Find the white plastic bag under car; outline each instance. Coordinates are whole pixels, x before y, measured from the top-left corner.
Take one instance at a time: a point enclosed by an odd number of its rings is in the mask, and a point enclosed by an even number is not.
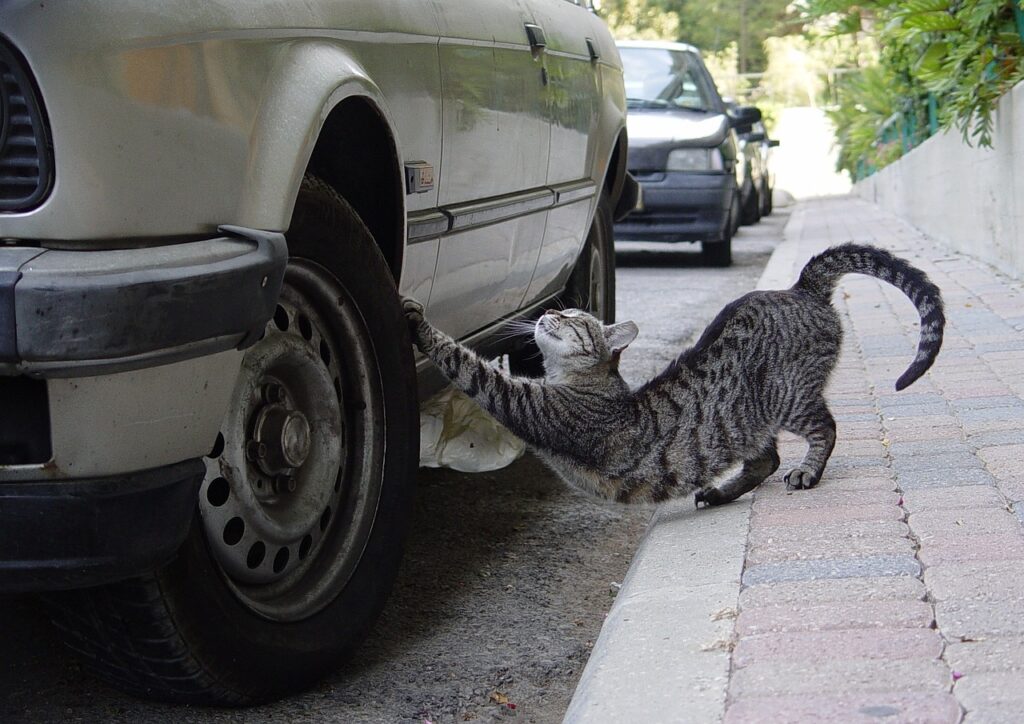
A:
[[[510,432],[461,391],[449,386],[437,395],[422,403],[420,410],[420,466],[448,468],[463,472],[482,472],[496,470],[507,466],[520,457],[525,449],[525,443]]]

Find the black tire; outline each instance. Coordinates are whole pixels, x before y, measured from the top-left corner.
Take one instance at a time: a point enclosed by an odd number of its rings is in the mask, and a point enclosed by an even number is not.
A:
[[[606,194],[602,193],[590,230],[579,258],[570,276],[563,298],[567,306],[584,309],[607,324],[615,322],[616,271],[612,212],[611,205]]]
[[[606,323],[613,323],[615,319],[615,298],[616,280],[612,206],[606,194],[602,193],[588,235],[576,264],[571,273],[565,290],[559,300],[563,308],[573,307],[586,310]],[[542,355],[532,339],[524,340],[508,352],[510,372],[519,376],[540,377],[544,374]]]
[[[708,266],[719,267],[729,267],[732,262],[732,239],[738,225],[740,198],[738,191],[733,194],[732,201],[726,215],[725,223],[723,224],[722,239],[718,240],[707,240],[701,242],[701,253],[703,262]]]
[[[761,197],[762,211],[762,217],[766,217],[771,215],[773,211],[773,189],[769,187],[767,181],[766,181],[763,188],[763,192]]]
[[[236,576],[229,543],[217,540],[211,498],[229,497],[227,504],[244,513],[262,502],[256,490],[267,460],[258,456],[228,481],[228,493],[218,481],[232,474],[219,461],[240,459],[232,427],[207,458],[209,471],[189,536],[173,561],[152,574],[105,586],[50,597],[54,618],[71,646],[85,654],[101,677],[136,695],[192,704],[247,705],[305,688],[343,660],[365,636],[381,609],[398,571],[418,464],[418,413],[412,348],[393,279],[370,233],[351,207],[325,183],[310,177],[303,181],[287,235],[291,256],[278,310],[263,339],[248,351],[224,428],[229,428],[239,399],[278,414],[277,404],[297,421],[322,383],[335,388],[317,411],[337,408],[338,431],[329,418],[309,427],[305,457],[285,475],[274,474],[275,514],[300,498],[304,505],[313,493],[330,502],[314,524],[320,531],[314,544],[311,531],[303,536],[296,559],[272,550],[273,570],[258,563],[251,575],[271,578],[265,584]],[[261,367],[263,357],[294,350],[305,355],[302,339],[320,356],[300,371],[287,372],[296,358],[283,356],[280,367]],[[256,373],[282,376],[281,390],[271,395]],[[277,487],[277,479],[300,481],[295,491]],[[331,435],[340,436],[349,446],[325,447]],[[259,400],[248,395],[249,382],[262,384]],[[269,447],[276,445],[274,433],[267,433]],[[306,511],[292,517],[305,522]]]
[[[751,225],[757,223],[761,217],[758,189],[750,181],[750,187],[746,195],[742,197],[741,216],[741,224],[746,225]]]

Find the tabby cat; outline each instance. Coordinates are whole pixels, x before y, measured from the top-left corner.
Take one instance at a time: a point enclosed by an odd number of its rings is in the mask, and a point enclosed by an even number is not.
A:
[[[534,338],[543,355],[544,379],[512,377],[433,327],[424,319],[422,306],[409,298],[403,303],[415,343],[451,381],[524,441],[568,483],[603,498],[624,502],[661,501],[696,491],[695,502],[713,505],[729,502],[760,484],[780,466],[775,440],[781,429],[803,436],[810,446],[802,462],[784,476],[789,489],[809,488],[819,481],[835,444],[836,426],[822,393],[839,356],[842,334],[840,319],[830,301],[837,280],[846,273],[870,274],[897,287],[914,302],[921,319],[917,356],[896,383],[897,391],[909,386],[933,364],[941,345],[945,321],[940,291],[922,271],[883,249],[846,243],[811,258],[790,290],[751,292],[727,305],[696,342],[654,379],[632,390],[618,373],[619,357],[639,332],[634,322],[606,325],[581,310],[548,311],[535,323]],[[736,463],[743,463],[739,473],[716,488],[714,480]]]

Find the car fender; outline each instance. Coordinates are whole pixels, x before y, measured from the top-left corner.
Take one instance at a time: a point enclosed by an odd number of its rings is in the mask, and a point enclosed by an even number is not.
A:
[[[281,88],[281,92],[273,94],[261,105],[252,131],[249,156],[240,202],[239,217],[247,220],[248,225],[257,228],[283,230],[287,227],[302,178],[325,122],[332,109],[347,98],[359,97],[371,103],[380,114],[396,147],[396,158],[402,158],[399,138],[394,131],[396,126],[383,93],[359,62],[342,47],[331,42],[316,41],[292,45],[281,58],[267,80],[268,86]],[[401,172],[397,167],[393,169],[396,176]]]

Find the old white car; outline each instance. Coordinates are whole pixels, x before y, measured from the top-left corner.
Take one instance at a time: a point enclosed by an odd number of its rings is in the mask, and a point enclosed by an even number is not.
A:
[[[306,686],[352,650],[379,612],[397,570],[418,460],[418,399],[436,389],[436,375],[414,357],[398,298],[416,297],[440,327],[486,352],[521,352],[500,346],[504,326],[561,301],[614,316],[613,219],[630,207],[636,191],[626,174],[625,98],[619,54],[606,28],[581,0],[312,0],[306,3],[106,0],[1,1],[0,15],[0,591],[46,591],[59,626],[102,675],[131,692],[177,701],[244,705]]]

